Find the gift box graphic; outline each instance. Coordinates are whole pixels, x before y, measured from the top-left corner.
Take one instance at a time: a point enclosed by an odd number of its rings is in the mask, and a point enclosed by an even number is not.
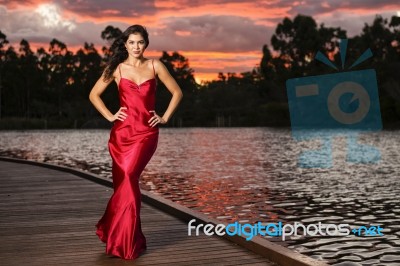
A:
[[[372,132],[381,130],[382,126],[376,73],[374,69],[350,71],[324,75],[303,77],[287,80],[286,84],[293,139],[299,141],[310,140],[318,138],[322,142],[319,150],[308,150],[301,153],[299,157],[299,167],[319,167],[324,168],[332,166],[332,138],[339,135],[347,137],[347,150],[346,161],[357,163],[375,163],[380,160],[380,151],[374,147],[357,143],[357,139],[360,132]],[[372,56],[372,51],[368,49],[351,65],[349,70]],[[344,67],[347,45],[347,40],[341,40],[339,49],[342,61],[342,70]],[[316,59],[337,70],[338,68],[322,54],[318,51]]]

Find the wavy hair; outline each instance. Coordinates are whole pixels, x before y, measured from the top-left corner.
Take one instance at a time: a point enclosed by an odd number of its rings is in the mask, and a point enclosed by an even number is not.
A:
[[[117,38],[115,40],[112,44],[110,50],[113,52],[105,68],[104,73],[104,80],[106,81],[111,79],[114,72],[118,65],[124,61],[128,58],[128,53],[126,49],[125,44],[131,34],[135,34],[139,33],[143,38],[145,42],[145,49],[149,44],[148,32],[145,27],[141,25],[136,24],[129,27]]]

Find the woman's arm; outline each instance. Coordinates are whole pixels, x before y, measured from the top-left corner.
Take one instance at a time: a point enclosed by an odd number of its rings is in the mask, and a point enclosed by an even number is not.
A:
[[[111,79],[107,81],[104,81],[104,73],[98,80],[92,89],[89,95],[89,98],[91,102],[95,107],[108,121],[113,122],[118,119],[119,120],[124,121],[124,120],[127,116],[127,115],[123,110],[127,108],[125,107],[121,107],[117,113],[113,115],[108,109],[105,105],[100,96],[114,79]]]
[[[175,111],[176,111],[177,107],[183,96],[183,94],[179,86],[176,82],[175,80],[170,74],[168,70],[162,62],[158,60],[154,60],[154,64],[155,70],[159,78],[170,92],[172,95],[172,97],[169,104],[167,109],[161,118],[162,121],[159,123],[163,124],[167,123]],[[153,127],[152,122],[154,122],[154,116],[149,122]]]

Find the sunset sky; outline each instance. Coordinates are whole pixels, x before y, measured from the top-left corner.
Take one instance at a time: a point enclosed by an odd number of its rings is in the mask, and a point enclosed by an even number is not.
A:
[[[371,23],[377,13],[389,19],[392,15],[400,15],[400,5],[398,0],[329,0],[325,1],[313,0],[296,1],[280,0],[253,1],[235,0],[162,0],[149,1],[123,0],[26,0],[12,1],[0,0],[0,30],[6,34],[9,41],[17,46],[22,38],[28,40],[34,48],[41,46],[48,48],[50,39],[55,38],[67,44],[68,48],[73,51],[83,46],[83,42],[94,43],[98,50],[107,43],[99,36],[108,24],[123,30],[131,24],[144,24],[150,33],[150,44],[145,54],[151,58],[159,58],[163,50],[171,52],[178,51],[189,59],[190,65],[195,71],[196,81],[216,79],[218,72],[234,72],[238,73],[249,71],[259,64],[262,55],[261,51],[263,44],[268,44],[277,24],[285,17],[293,18],[298,14],[310,15],[319,23],[334,27],[341,27],[347,31],[349,37],[360,33],[364,23]]]

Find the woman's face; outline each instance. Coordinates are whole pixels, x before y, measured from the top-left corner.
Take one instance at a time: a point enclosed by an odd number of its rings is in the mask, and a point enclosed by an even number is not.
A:
[[[142,56],[143,54],[145,49],[146,43],[142,36],[138,33],[133,33],[135,34],[130,34],[125,44],[125,46],[130,56],[137,58],[143,57]]]

